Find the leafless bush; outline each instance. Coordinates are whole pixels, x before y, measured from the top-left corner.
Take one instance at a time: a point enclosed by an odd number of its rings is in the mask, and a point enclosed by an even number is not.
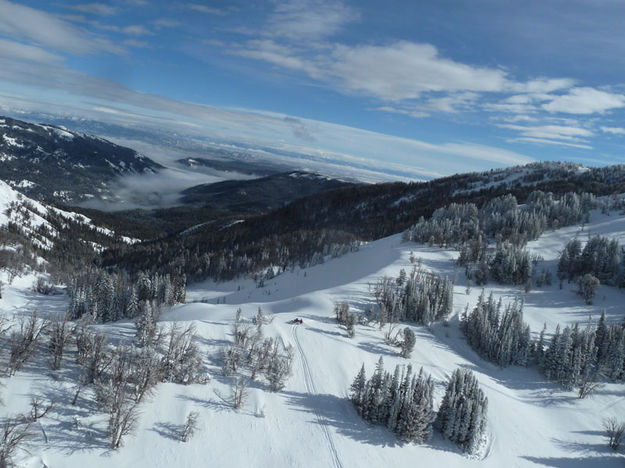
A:
[[[583,378],[580,384],[578,395],[579,399],[583,399],[595,393],[599,389],[603,386],[601,383],[593,380],[592,376],[588,376]]]
[[[243,377],[239,377],[233,381],[232,390],[232,403],[234,409],[238,409],[242,407],[247,399],[248,393],[247,389],[248,385],[247,379]]]
[[[180,437],[181,441],[186,442],[192,438],[197,429],[198,425],[199,413],[193,411],[188,414],[184,425],[180,433]]]
[[[54,291],[54,286],[50,284],[47,280],[40,276],[39,276],[32,286],[33,291],[43,295],[51,295]]]
[[[53,370],[57,370],[61,368],[64,350],[71,337],[71,331],[69,323],[69,318],[66,313],[62,318],[57,318],[51,321],[49,329],[50,331],[49,349],[52,356],[51,367]]]
[[[605,431],[606,435],[608,439],[608,446],[616,451],[619,447],[625,432],[625,423],[616,421],[618,420],[614,416],[603,420],[603,427]]]
[[[100,377],[110,365],[112,361],[112,357],[106,351],[106,338],[104,335],[87,330],[82,330],[76,338],[77,352],[77,360],[83,366],[84,384],[90,384]]]
[[[30,421],[35,422],[44,417],[54,408],[55,404],[53,400],[49,401],[47,404],[40,398],[42,397],[34,396],[31,399],[31,404]]]
[[[29,317],[20,319],[19,326],[19,330],[11,333],[10,340],[10,354],[8,368],[8,372],[10,376],[14,375],[33,355],[36,351],[40,338],[46,327],[46,322],[40,319],[37,311],[33,311]]]
[[[191,324],[182,329],[176,324],[172,324],[166,333],[164,351],[161,361],[161,365],[162,379],[165,381],[184,384],[199,383],[205,383],[208,379],[196,340],[195,327]]]
[[[226,346],[223,351],[223,363],[222,370],[224,375],[227,376],[231,375],[235,373],[239,367],[242,357],[241,352],[241,348],[234,346]]]
[[[132,359],[132,370],[129,376],[128,381],[130,385],[130,390],[132,397],[136,403],[141,402],[144,397],[149,394],[152,390],[162,379],[162,375],[160,363],[160,358],[152,350],[141,350],[134,353]]]
[[[28,444],[33,435],[31,431],[31,422],[22,416],[9,417],[4,419],[1,427],[0,450],[0,467],[10,467],[14,466],[13,461],[13,457],[18,449]]]
[[[265,374],[271,391],[276,392],[281,390],[284,388],[286,381],[292,370],[292,363],[294,352],[292,347],[288,347],[284,356],[277,353],[273,353],[269,361]]]
[[[86,327],[76,332],[77,356],[77,361],[81,364],[82,370],[80,376],[79,383],[71,405],[75,405],[80,394],[83,388],[101,379],[106,371],[111,365],[113,361],[113,356],[106,352],[106,339],[104,335],[95,333],[87,330]]]
[[[124,437],[132,434],[137,424],[139,415],[137,403],[123,398],[121,401],[116,401],[110,412],[108,429],[111,440],[111,447],[114,449],[118,449],[122,445]]]

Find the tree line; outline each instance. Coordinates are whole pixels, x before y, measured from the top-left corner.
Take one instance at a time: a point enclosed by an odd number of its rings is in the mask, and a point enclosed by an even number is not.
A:
[[[540,191],[534,191],[527,197],[525,205],[519,207],[516,197],[510,194],[488,200],[480,209],[473,203],[454,203],[436,210],[429,219],[422,218],[402,234],[404,240],[455,248],[459,250],[458,264],[464,266],[467,277],[474,280],[479,285],[486,284],[489,278],[504,284],[529,285],[533,274],[533,267],[539,259],[530,254],[524,247],[529,240],[536,239],[548,228],[557,228],[579,222],[586,217],[591,209],[597,207],[598,203],[594,195],[587,193],[566,193],[560,197]],[[495,245],[494,249],[488,245],[494,241]]]
[[[135,318],[146,308],[157,309],[164,305],[171,305],[184,302],[186,295],[186,276],[173,277],[168,274],[161,275],[157,273],[149,275],[141,272],[134,278],[122,273],[110,273],[102,269],[93,267],[84,269],[73,276],[67,287],[67,291],[70,298],[69,313],[71,319],[77,319],[85,315],[89,315],[99,322],[115,321],[124,318]]]
[[[596,325],[590,323],[583,327],[578,324],[562,328],[558,325],[551,338],[547,341],[544,328],[537,339],[531,339],[530,328],[523,320],[522,303],[517,301],[503,308],[501,300],[496,302],[491,294],[487,300],[482,293],[474,309],[469,312],[468,307],[463,314],[461,328],[469,344],[484,358],[501,366],[535,364],[548,379],[558,383],[565,389],[570,390],[578,387],[580,399],[587,396],[589,389],[602,379],[617,381],[625,381],[625,323],[606,325],[605,311]]]

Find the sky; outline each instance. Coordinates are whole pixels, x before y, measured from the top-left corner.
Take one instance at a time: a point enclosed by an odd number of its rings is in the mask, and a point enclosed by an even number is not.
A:
[[[220,1],[198,2],[134,0],[102,2],[38,1],[0,1],[0,113],[37,112],[172,129],[185,134],[245,143],[382,167],[419,179],[543,160],[564,160],[596,165],[621,163],[625,134],[625,0],[493,0],[447,1],[398,0],[345,2],[321,0]]]

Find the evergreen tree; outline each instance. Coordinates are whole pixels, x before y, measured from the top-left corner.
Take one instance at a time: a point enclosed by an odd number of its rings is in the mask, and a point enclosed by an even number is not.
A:
[[[474,453],[478,448],[486,427],[488,402],[479,386],[477,380],[471,371],[456,368],[450,379],[436,420],[436,427],[445,437],[461,446],[467,453]]]

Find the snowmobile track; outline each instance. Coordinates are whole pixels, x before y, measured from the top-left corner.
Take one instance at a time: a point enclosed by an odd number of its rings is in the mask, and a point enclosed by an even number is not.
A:
[[[302,367],[304,371],[305,383],[308,393],[314,395],[318,394],[311,372],[309,363],[299,340],[297,329],[301,328],[294,324],[292,327],[292,334],[298,350],[302,363]],[[319,413],[315,408],[312,409],[328,443],[328,446],[332,455],[335,468],[344,468],[339,456],[331,434],[327,426],[327,422]]]

